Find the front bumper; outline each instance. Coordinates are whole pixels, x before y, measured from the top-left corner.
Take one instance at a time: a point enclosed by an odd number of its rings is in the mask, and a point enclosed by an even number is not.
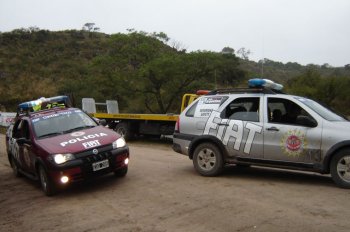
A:
[[[127,168],[128,164],[125,163],[125,160],[129,158],[129,149],[126,145],[125,147],[116,149],[110,149],[112,147],[98,148],[98,154],[93,154],[93,150],[85,151],[81,153],[75,154],[76,159],[72,160],[60,165],[54,164],[51,162],[50,167],[48,171],[53,181],[57,184],[62,184],[60,180],[64,176],[68,177],[69,181],[64,185],[74,182],[82,181],[113,172],[123,168]],[[93,171],[93,164],[104,160],[108,160],[108,167],[103,168],[99,170]]]

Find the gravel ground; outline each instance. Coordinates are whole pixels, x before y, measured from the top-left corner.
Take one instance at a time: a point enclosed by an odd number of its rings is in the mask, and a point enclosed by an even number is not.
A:
[[[330,177],[316,174],[255,167],[245,168],[230,167],[219,177],[211,178],[199,176],[194,170],[191,161],[186,157],[172,151],[171,144],[164,144],[153,142],[135,142],[129,143],[131,154],[129,172],[125,178],[117,179],[112,174],[89,182],[73,186],[53,197],[46,197],[41,191],[38,184],[27,179],[14,177],[5,153],[4,135],[0,135],[0,231],[132,231],[136,232],[185,231],[193,232],[200,231],[314,231],[350,231],[350,191],[336,187]]]

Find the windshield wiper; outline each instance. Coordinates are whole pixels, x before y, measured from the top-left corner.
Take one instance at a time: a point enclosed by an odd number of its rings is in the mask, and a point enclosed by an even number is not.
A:
[[[51,132],[53,133],[43,134],[45,135],[41,135],[37,138],[50,137],[48,136],[60,135],[63,133],[61,132]]]
[[[87,128],[91,128],[96,126],[90,125],[84,125],[86,126],[82,126],[74,128],[64,131],[62,132],[64,133],[68,133],[79,130]]]

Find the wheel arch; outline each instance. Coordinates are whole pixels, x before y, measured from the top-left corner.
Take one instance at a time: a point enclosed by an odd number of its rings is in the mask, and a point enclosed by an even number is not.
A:
[[[204,135],[206,136],[201,136],[197,137],[190,143],[188,151],[189,157],[191,159],[193,159],[193,155],[195,150],[198,146],[199,145],[203,143],[211,143],[218,147],[223,156],[224,162],[227,155],[227,152],[224,146],[220,140],[216,137],[209,135]]]
[[[35,171],[38,176],[39,174],[39,169],[40,165],[44,167],[43,168],[46,170],[44,171],[48,171],[46,166],[43,160],[39,157],[35,160]]]
[[[330,173],[330,164],[334,155],[336,155],[340,150],[349,148],[350,150],[350,140],[346,140],[348,141],[343,141],[336,144],[331,147],[327,152],[324,159],[323,164],[323,172],[326,173]]]

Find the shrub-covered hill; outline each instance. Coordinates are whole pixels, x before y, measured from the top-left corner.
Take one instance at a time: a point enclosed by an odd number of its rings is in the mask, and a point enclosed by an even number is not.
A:
[[[239,58],[233,52],[216,52],[204,51],[188,52],[178,47],[175,42],[171,45],[166,34],[162,33],[148,33],[129,30],[126,34],[121,33],[109,35],[85,30],[71,30],[55,32],[34,28],[16,30],[0,34],[0,110],[14,111],[18,103],[45,96],[46,97],[62,94],[69,94],[73,96],[77,106],[80,106],[81,98],[86,97],[92,97],[99,101],[104,101],[108,99],[118,99],[121,112],[130,112],[175,113],[179,111],[182,95],[187,92],[194,92],[198,89],[209,89],[242,86],[248,78],[262,76],[287,84],[287,88],[293,83],[291,90],[295,91],[299,89],[295,84],[294,78],[303,78],[311,73],[321,78],[318,82],[340,77],[349,77],[350,67],[334,68],[325,65],[321,66],[311,65],[305,66],[295,63],[290,63],[285,64],[265,59],[264,64]]]
[[[42,30],[22,29],[0,34],[0,105],[7,110],[14,110],[18,103],[43,96],[50,96],[60,94],[72,94],[79,106],[80,98],[85,97],[93,97],[100,101],[108,99],[118,99],[122,110],[130,112],[156,112],[161,113],[178,111],[182,94],[186,92],[192,92],[198,88],[213,88],[215,84],[219,85],[223,84],[230,85],[236,84],[245,78],[245,72],[238,67],[239,59],[233,54],[225,54],[203,51],[187,53],[183,50],[167,45],[169,38],[163,33],[149,33],[130,31],[126,34],[120,34],[107,35],[102,33],[76,30],[53,32]]]

